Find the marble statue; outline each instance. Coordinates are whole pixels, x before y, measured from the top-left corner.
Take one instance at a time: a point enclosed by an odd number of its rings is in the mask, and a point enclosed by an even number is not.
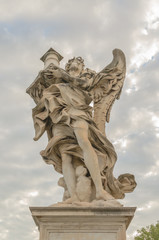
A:
[[[36,104],[32,112],[35,131],[35,135],[34,140],[37,141],[46,131],[48,138],[48,144],[45,149],[40,153],[44,161],[48,164],[53,165],[56,171],[63,175],[59,180],[58,184],[64,188],[63,202],[69,204],[77,202],[108,201],[124,198],[126,192],[132,192],[136,186],[136,183],[133,175],[127,173],[115,178],[113,174],[113,169],[117,159],[117,155],[113,146],[106,136],[105,123],[109,122],[111,109],[114,102],[120,97],[125,77],[126,65],[124,53],[118,49],[113,50],[113,61],[101,71],[97,73],[89,68],[85,68],[84,61],[81,57],[75,57],[69,60],[64,69],[60,68],[59,63],[63,58],[60,54],[51,48],[44,55],[41,59],[45,65],[44,70],[40,71],[37,77],[27,90],[27,93],[32,97]]]

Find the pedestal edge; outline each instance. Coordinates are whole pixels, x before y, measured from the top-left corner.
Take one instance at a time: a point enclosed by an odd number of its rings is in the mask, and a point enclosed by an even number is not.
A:
[[[120,218],[125,219],[126,229],[127,229],[134,215],[136,208],[137,207],[29,207],[32,214],[32,216],[37,226],[39,226],[40,222],[43,222],[42,218],[44,221],[51,222],[56,219],[63,218],[67,217],[67,219],[72,218],[80,219],[84,219],[85,222],[85,220],[93,217],[94,219],[103,218],[112,218],[116,217]]]

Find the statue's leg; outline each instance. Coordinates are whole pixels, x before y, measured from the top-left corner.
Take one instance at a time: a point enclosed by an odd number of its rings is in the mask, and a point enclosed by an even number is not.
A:
[[[74,132],[77,138],[77,140],[83,152],[83,155],[85,164],[89,171],[96,188],[96,198],[99,199],[107,200],[114,199],[110,194],[103,189],[100,172],[97,155],[88,138],[88,124],[86,121],[82,120],[78,121],[77,120],[74,124]]]
[[[62,164],[62,170],[65,182],[68,190],[71,197],[64,202],[70,202],[70,203],[74,201],[79,201],[76,195],[76,183],[75,170],[72,163],[72,156],[71,156],[68,154],[64,153],[63,148],[63,146],[61,146],[61,149],[59,146],[59,150],[61,154]],[[63,136],[63,133],[69,133],[68,128],[70,128],[64,125],[59,124],[55,124],[52,129],[54,137]]]
[[[71,198],[68,199],[64,202],[69,203],[71,203],[75,201],[79,201],[79,200],[76,194],[76,183],[75,170],[72,164],[72,157],[70,155],[66,154],[61,154],[62,158],[62,168],[64,179],[66,184],[71,197]]]

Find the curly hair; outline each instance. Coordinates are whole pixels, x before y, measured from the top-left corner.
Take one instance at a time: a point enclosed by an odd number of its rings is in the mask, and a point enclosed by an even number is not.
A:
[[[70,68],[71,63],[76,60],[78,60],[78,62],[82,64],[82,70],[83,70],[85,65],[84,64],[84,59],[81,58],[83,57],[75,57],[69,60],[68,61],[68,62],[65,66],[65,70],[68,72]]]

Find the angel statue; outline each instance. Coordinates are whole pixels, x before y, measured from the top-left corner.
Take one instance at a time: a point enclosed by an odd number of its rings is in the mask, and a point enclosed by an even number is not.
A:
[[[59,180],[58,184],[64,188],[64,192],[63,203],[70,204],[77,202],[91,202],[101,200],[107,201],[124,198],[125,192],[132,192],[136,186],[134,176],[130,174],[123,174],[116,178],[113,175],[113,169],[117,159],[117,155],[113,146],[106,136],[105,129],[105,122],[109,122],[111,109],[114,101],[120,97],[125,77],[126,65],[124,53],[118,49],[113,50],[113,61],[101,71],[97,73],[89,68],[85,68],[84,61],[81,57],[75,57],[69,60],[65,67],[65,70],[58,66],[59,62],[62,58],[61,55],[51,48],[42,58],[45,64],[45,69],[40,72],[36,79],[26,91],[34,100],[37,106],[32,110],[35,132],[34,140],[37,141],[46,131],[48,138],[48,144],[45,149],[40,154],[45,162],[54,166],[55,170],[63,175]]]

